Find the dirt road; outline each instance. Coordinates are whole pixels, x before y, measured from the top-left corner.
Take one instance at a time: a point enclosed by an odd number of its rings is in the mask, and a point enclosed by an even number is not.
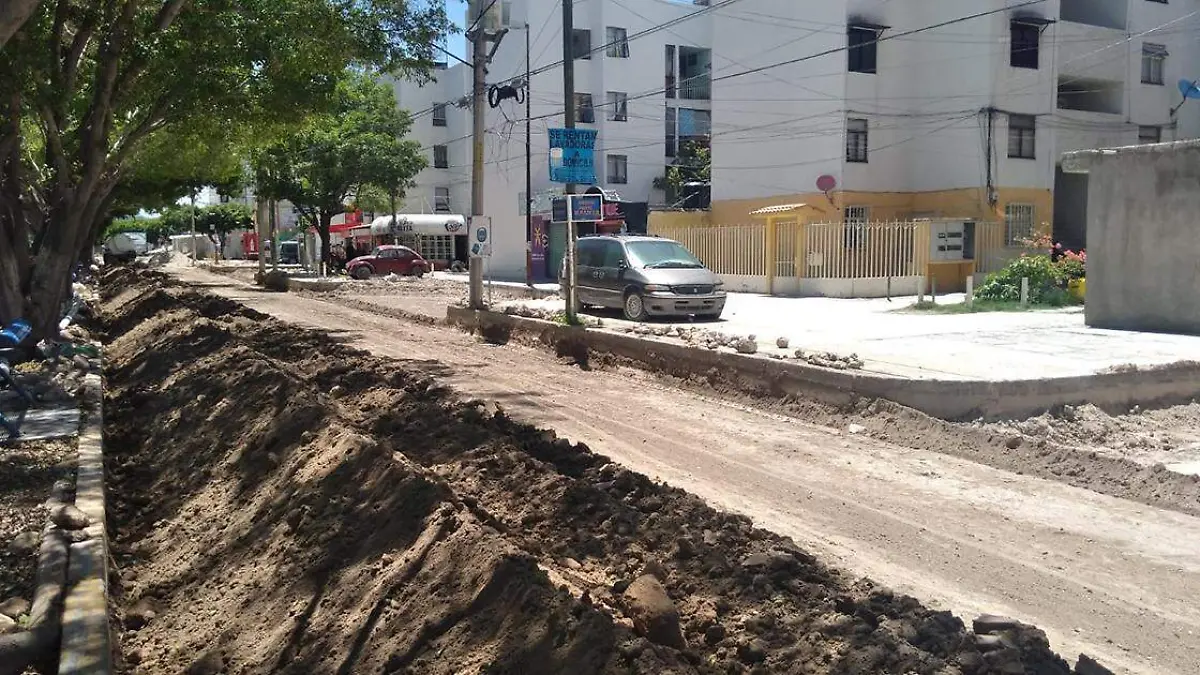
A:
[[[908,449],[670,387],[643,373],[624,369],[585,372],[540,351],[514,346],[491,346],[454,330],[410,323],[291,294],[265,294],[225,278],[194,270],[181,270],[179,277],[286,321],[330,331],[371,352],[423,366],[468,395],[499,402],[510,415],[552,428],[637,470],[690,491],[826,555],[834,563],[967,617],[984,612],[1010,614],[1046,629],[1055,648],[1065,654],[1088,653],[1119,672],[1162,675],[1200,673],[1200,553],[1200,519],[1125,501],[1057,483],[1010,473],[936,453]]]

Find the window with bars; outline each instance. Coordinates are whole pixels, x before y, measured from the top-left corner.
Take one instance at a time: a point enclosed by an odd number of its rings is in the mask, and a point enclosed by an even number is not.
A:
[[[435,145],[433,148],[433,160],[434,168],[439,168],[444,169],[449,168],[448,153],[448,146],[444,145]]]
[[[434,187],[434,210],[438,213],[447,213],[451,212],[450,191],[450,187]]]
[[[1142,71],[1141,82],[1147,84],[1160,85],[1164,84],[1164,70],[1165,60],[1168,55],[1166,47],[1158,44],[1144,43],[1142,47]]]
[[[847,162],[868,163],[868,121],[864,119],[853,118],[848,120],[847,124],[846,147],[846,158]]]
[[[844,223],[845,232],[844,245],[848,248],[859,248],[865,244],[868,224],[870,215],[870,208],[866,206],[848,206],[845,208]]]
[[[610,27],[606,29],[607,45],[606,56],[614,58],[629,58],[630,54],[626,28],[619,27]]]
[[[1006,246],[1013,247],[1025,246],[1034,236],[1035,208],[1033,204],[1019,203],[1010,203],[1005,205],[1005,240]]]
[[[608,119],[612,121],[628,121],[628,96],[626,92],[619,92],[609,91],[607,95]]]
[[[577,123],[595,123],[595,113],[592,95],[589,93],[575,93],[575,115]]]
[[[610,154],[607,157],[607,182],[610,184],[626,184],[628,179],[628,159],[627,155]]]
[[[1031,159],[1036,159],[1036,117],[1029,115],[1019,115],[1013,114],[1008,117],[1009,126],[1008,149],[1008,157],[1012,158]]]
[[[420,235],[417,240],[415,249],[428,260],[449,261],[454,258],[454,246],[453,235]]]
[[[445,103],[433,105],[432,118],[433,127],[447,127],[447,107]]]
[[[1159,126],[1139,126],[1139,136],[1138,140],[1139,144],[1156,144],[1161,142],[1162,136],[1162,128]]]

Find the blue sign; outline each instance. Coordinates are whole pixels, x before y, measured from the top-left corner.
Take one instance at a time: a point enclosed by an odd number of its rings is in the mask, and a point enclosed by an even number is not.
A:
[[[1179,89],[1185,100],[1190,99],[1200,99],[1200,80],[1193,80],[1181,79],[1178,84]]]
[[[571,195],[569,198],[571,205],[571,218],[572,222],[594,222],[604,220],[603,213],[603,199],[601,195]]]
[[[549,177],[552,182],[561,183],[591,184],[595,183],[594,152],[597,131],[592,129],[550,129]]]

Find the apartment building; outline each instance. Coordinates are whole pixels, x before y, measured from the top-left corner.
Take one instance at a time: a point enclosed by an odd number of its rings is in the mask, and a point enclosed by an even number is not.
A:
[[[661,189],[661,179],[690,142],[711,148],[711,222],[746,223],[752,210],[773,204],[806,203],[829,219],[880,219],[921,216],[1005,218],[1013,242],[1048,221],[1068,243],[1082,244],[1085,209],[1082,180],[1057,169],[1063,151],[1200,137],[1200,100],[1180,106],[1179,80],[1200,78],[1200,0],[732,0],[591,0],[576,2],[573,43],[578,126],[597,129],[597,182],[629,201],[666,205],[679,196]],[[525,30],[530,36],[533,187],[539,198],[559,188],[547,180],[548,128],[562,126],[562,16],[555,0],[498,0],[486,20],[492,28],[509,28],[489,68],[489,84],[520,83],[526,69]],[[470,212],[470,69],[457,65],[439,71],[433,84],[394,83],[400,105],[417,114],[413,132],[428,150],[432,167],[421,174],[404,210]],[[508,99],[487,111],[485,202],[497,234],[493,271],[499,276],[524,276],[525,106]],[[815,187],[821,176],[833,177],[837,187],[825,194]]]

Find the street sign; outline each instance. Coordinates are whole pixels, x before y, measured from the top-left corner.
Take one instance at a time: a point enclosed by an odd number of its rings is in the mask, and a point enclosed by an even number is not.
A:
[[[491,218],[487,216],[471,216],[468,222],[468,227],[470,234],[470,257],[481,258],[490,257],[492,248],[491,237]]]
[[[571,221],[576,223],[581,222],[594,222],[604,220],[603,203],[603,199],[601,195],[570,195],[569,198],[571,206]]]
[[[549,175],[552,182],[563,183],[591,184],[595,183],[594,152],[597,131],[592,129],[550,129]]]

